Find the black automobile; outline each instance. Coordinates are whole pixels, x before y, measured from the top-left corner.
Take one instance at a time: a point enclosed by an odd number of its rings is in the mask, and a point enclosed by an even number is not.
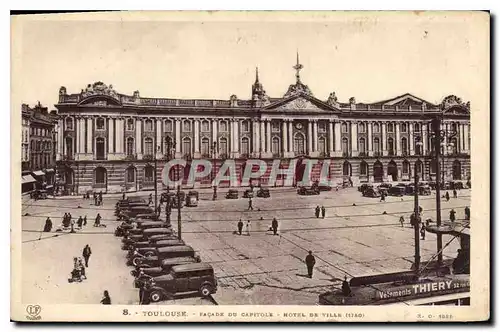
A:
[[[238,191],[234,189],[230,189],[227,193],[225,197],[227,198],[225,199],[238,199],[239,197]]]
[[[388,189],[388,195],[393,196],[404,196],[406,192],[406,186],[394,186]]]
[[[188,293],[197,292],[201,297],[205,297],[217,292],[217,281],[214,274],[213,267],[207,263],[195,263],[190,264],[178,265],[171,268],[171,272],[166,275],[151,278],[144,283],[144,292],[151,302],[158,302],[165,299],[172,299],[176,294],[183,293]]]
[[[143,230],[141,234],[137,234],[127,235],[122,239],[122,243],[125,244],[129,244],[137,242],[145,241],[149,241],[149,238],[156,235],[160,235],[165,236],[174,234],[172,228],[153,228],[151,229],[147,229]]]
[[[252,189],[246,189],[243,194],[243,198],[252,198],[254,197],[254,193]]]
[[[170,273],[172,267],[179,265],[197,263],[196,259],[192,257],[177,257],[175,258],[166,259],[162,261],[160,266],[154,267],[137,267],[131,271],[131,275],[135,277],[134,284],[135,288],[141,288],[144,284],[149,278],[164,275]]]
[[[148,257],[156,254],[156,249],[165,247],[180,246],[185,245],[184,241],[180,239],[172,239],[168,240],[164,240],[155,242],[155,243],[139,247],[132,245],[133,246],[129,251],[126,257],[132,259],[135,257],[140,256],[144,256]],[[141,244],[146,241],[142,241]]]
[[[184,245],[180,246],[176,246],[157,248],[154,256],[150,256],[136,257],[126,263],[136,266],[153,267],[160,266],[162,261],[167,258],[184,257],[192,257],[200,261],[200,259],[198,255],[191,246]]]
[[[318,187],[319,191],[331,191],[332,189],[333,188],[329,185],[323,184],[319,184]]]
[[[140,241],[132,243],[123,244],[121,248],[123,249],[121,250],[130,250],[128,251],[135,249],[153,247],[161,246],[165,246],[163,242],[166,241],[172,240],[176,241],[176,245],[183,244],[184,244],[184,242],[180,240],[174,235],[170,235],[163,235],[157,240],[152,241],[151,239],[148,241]]]
[[[358,186],[358,191],[362,193],[369,188],[373,188],[373,186],[374,185],[365,183]]]
[[[367,197],[369,197],[376,198],[381,196],[380,192],[376,189],[371,187],[369,188],[367,188],[364,192],[363,190],[362,196]]]
[[[320,193],[319,189],[318,187],[312,188],[303,187],[299,187],[297,190],[297,194],[300,195],[319,195]]]
[[[257,192],[257,197],[265,198],[269,198],[270,197],[270,193],[269,189],[265,188],[262,188],[261,186]]]

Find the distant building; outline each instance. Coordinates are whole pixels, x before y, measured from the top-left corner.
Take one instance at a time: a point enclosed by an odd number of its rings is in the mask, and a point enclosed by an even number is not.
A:
[[[55,180],[56,156],[56,150],[57,146],[56,142],[57,136],[56,127],[58,118],[56,111],[48,112],[48,108],[38,103],[32,109],[26,104],[22,104],[22,131],[21,152],[23,192],[32,189],[33,185],[40,188],[53,185]]]
[[[326,100],[318,99],[300,79],[301,66],[297,58],[295,83],[290,85],[282,97],[274,98],[267,96],[257,72],[251,91],[251,99],[240,99],[234,94],[227,100],[149,98],[141,97],[138,90],[131,95],[118,93],[112,87],[100,82],[90,84],[79,93],[68,94],[65,87],[60,88],[57,107],[59,115],[58,151],[59,169],[62,179],[70,189],[80,193],[89,190],[108,192],[132,191],[153,188],[155,175],[161,188],[161,171],[168,158],[186,158],[188,165],[170,175],[185,177],[190,171],[190,161],[201,158],[210,159],[216,171],[226,159],[234,159],[237,167],[237,178],[241,177],[247,158],[260,158],[270,165],[274,159],[280,159],[284,169],[292,159],[298,159],[295,177],[302,180],[304,158],[319,159],[312,171],[312,180],[319,178],[323,162],[330,159],[329,176],[341,183],[350,178],[354,183],[410,180],[415,171],[423,181],[435,179],[436,167],[431,154],[431,140],[430,121],[438,115],[443,117],[443,129],[457,134],[449,141],[444,140],[442,151],[445,156],[443,177],[447,180],[464,180],[470,175],[470,105],[453,96],[446,97],[442,102],[435,104],[407,93],[393,98],[373,103],[358,102],[352,96],[347,103],[339,101],[333,91]],[[196,186],[210,186],[212,175],[207,175]],[[267,185],[268,172],[261,179],[262,185]],[[284,185],[279,182],[268,185]],[[154,158],[158,163],[155,171]]]

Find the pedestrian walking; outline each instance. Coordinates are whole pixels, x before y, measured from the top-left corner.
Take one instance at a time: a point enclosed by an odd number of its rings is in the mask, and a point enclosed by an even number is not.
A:
[[[445,195],[446,202],[447,201],[449,201],[450,197],[448,190]]]
[[[84,248],[82,252],[82,256],[84,257],[85,265],[85,267],[89,267],[88,266],[89,259],[92,253],[90,246],[87,244]]]
[[[404,227],[404,218],[402,215],[399,219],[399,221],[401,225],[401,227]]]
[[[385,195],[386,197],[385,192],[382,191],[381,194],[380,202],[385,202]]]
[[[464,210],[465,212],[465,220],[470,220],[470,209],[467,205]]]
[[[83,219],[82,216],[80,216],[77,222],[77,226],[80,228],[82,228],[83,223]]]
[[[86,226],[87,224],[87,216],[85,215],[83,219],[83,226]]]
[[[109,292],[106,290],[105,290],[103,295],[103,299],[100,302],[101,304],[106,305],[111,305],[111,299],[109,295]]]
[[[251,211],[255,210],[253,208],[252,201],[252,197],[249,197],[248,206],[248,210],[253,210]]]
[[[74,226],[75,223],[72,219],[71,222],[71,228],[70,233],[75,233]]]
[[[451,210],[449,215],[450,219],[451,222],[455,222],[456,218],[455,215],[456,213],[454,209]]]
[[[99,213],[98,213],[95,219],[94,227],[100,227],[100,223],[101,217]]]
[[[321,214],[323,219],[324,219],[326,214],[326,210],[324,206],[322,206],[321,209]]]
[[[420,230],[421,240],[425,240],[426,230],[425,231],[425,227],[422,223],[422,226]]]
[[[315,264],[316,263],[315,258],[312,253],[312,251],[309,251],[307,256],[306,257],[305,261],[308,273],[308,277],[311,278],[312,278],[313,272],[313,268]]]
[[[273,218],[272,223],[272,225],[273,235],[279,235],[277,234],[278,226],[278,222],[276,218]]]
[[[453,198],[457,198],[457,190],[455,189],[453,189]]]
[[[96,193],[93,194],[94,201],[94,205],[97,206],[98,204],[98,197]]]
[[[102,191],[100,191],[99,196],[100,206],[103,202],[103,196]]]
[[[51,232],[52,226],[52,222],[50,218],[48,217],[46,220],[44,228],[44,230],[42,231],[47,232]]]
[[[246,230],[247,236],[250,236],[251,223],[249,219],[246,224]]]
[[[347,275],[346,277],[345,275],[344,280],[342,283],[342,294],[345,296],[350,296],[352,291],[351,290],[350,286],[347,280]]]
[[[316,205],[315,212],[315,217],[318,218],[319,218],[320,213],[320,209],[319,204],[317,207]]]
[[[244,225],[241,219],[240,219],[238,223],[237,224],[238,231],[239,235],[242,235],[242,230]]]

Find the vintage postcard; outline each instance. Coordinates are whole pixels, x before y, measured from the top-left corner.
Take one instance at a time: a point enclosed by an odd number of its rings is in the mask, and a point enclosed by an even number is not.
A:
[[[104,13],[28,15],[12,17],[12,114],[11,319],[16,321],[223,322],[253,322],[484,321],[490,317],[489,131],[490,19],[488,12],[118,12]]]

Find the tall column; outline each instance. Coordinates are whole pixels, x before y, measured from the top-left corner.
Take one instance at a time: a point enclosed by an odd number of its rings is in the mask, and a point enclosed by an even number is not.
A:
[[[212,142],[210,142],[210,147],[212,147],[213,143],[218,141],[217,139],[218,135],[217,124],[217,120],[213,119],[215,120],[212,120]]]
[[[292,155],[293,155],[294,151],[293,144],[293,121],[291,118],[288,123],[288,134],[289,154]]]
[[[283,120],[282,127],[282,136],[283,148],[283,152],[284,154],[288,154],[289,150],[288,152],[289,145],[288,147],[288,133],[287,124],[286,120]]]
[[[270,157],[272,153],[271,144],[271,135],[272,137],[271,128],[271,120],[267,119],[266,122],[266,134],[267,134],[266,138],[267,142],[266,147],[266,151],[268,155],[268,157]]]
[[[64,154],[65,154],[63,148],[64,150],[64,144],[63,121],[64,120],[60,119],[58,121],[58,133],[57,141],[58,139],[57,146],[57,152],[58,160],[61,160]]]
[[[368,134],[367,141],[367,155],[369,156],[373,155],[372,151],[373,149],[373,145],[372,126],[372,122],[368,122],[367,125],[367,136]]]
[[[93,138],[93,119],[89,117],[86,121],[87,121],[87,153],[89,154],[93,154],[94,149],[93,148],[94,139]]]
[[[312,120],[310,120],[309,119],[308,124],[307,135],[308,133],[307,139],[308,149],[307,154],[310,156],[312,154],[313,150],[313,132]]]
[[[382,155],[386,156],[388,151],[387,150],[387,139],[386,122],[382,123],[382,134],[381,147]]]
[[[335,155],[339,158],[342,154],[341,135],[341,126],[340,122],[335,122],[334,126],[335,146]]]
[[[409,137],[409,151],[411,156],[415,155],[414,154],[414,140],[415,138],[413,132],[414,123],[412,122],[411,121],[408,125]]]
[[[400,135],[400,124],[401,123],[397,122],[395,124],[396,137],[395,142],[395,154],[397,155],[401,155]]]
[[[138,156],[138,158],[142,158],[142,121],[138,119],[137,118],[135,127],[136,139],[136,152]]]
[[[357,128],[357,124],[354,120],[352,123],[351,121],[351,146],[352,156],[357,156],[358,154],[358,141]]]
[[[116,121],[112,118],[109,119],[108,130],[108,152],[109,154],[113,154],[115,153],[113,143],[115,134],[114,129],[114,121]]]
[[[267,140],[265,134],[265,124],[264,120],[261,120],[260,125],[260,151],[261,153],[265,153],[266,151],[266,146]]]
[[[176,158],[180,158],[181,156],[181,143],[182,145],[181,138],[181,123],[180,119],[175,119],[175,156]]]
[[[234,157],[238,159],[240,151],[239,146],[240,139],[239,134],[239,125],[240,121],[236,120],[234,123],[234,153],[235,151]]]
[[[117,119],[117,135],[116,140],[117,144],[116,149],[118,153],[123,154],[125,153],[125,143],[124,135],[125,127],[125,122],[124,118],[119,118],[121,119]]]
[[[314,120],[313,123],[313,151],[316,152],[318,151],[318,124],[317,120]]]
[[[329,121],[328,134],[328,143],[329,141],[328,147],[329,145],[328,149],[330,157],[332,157],[334,152],[334,139],[333,126],[333,122],[331,121]]]
[[[427,152],[428,146],[427,148],[428,142],[428,126],[427,124],[423,124],[421,125],[422,135],[422,144],[423,142],[422,149],[422,153],[424,156]]]
[[[259,154],[261,151],[261,144],[260,131],[260,127],[259,120],[256,120],[255,124],[256,126],[256,132],[255,130],[256,136],[256,148],[255,153]]]
[[[200,121],[197,119],[195,119],[194,122],[194,158],[198,158],[201,156],[200,151],[200,139],[199,135],[200,131]],[[233,123],[231,122],[230,124],[232,125]]]
[[[78,129],[77,133],[78,137],[78,141],[77,150],[79,154],[84,153],[84,142],[85,136],[84,123],[85,119],[81,118],[78,118]]]
[[[470,144],[469,139],[470,133],[469,135],[470,129],[470,124],[466,124],[465,126],[465,130],[464,134],[465,138],[465,149],[470,155]]]
[[[441,128],[440,129],[445,131],[444,139],[443,140],[444,150],[444,154],[448,153],[447,152],[447,137],[448,133],[447,129],[447,123],[442,122],[441,124]]]

